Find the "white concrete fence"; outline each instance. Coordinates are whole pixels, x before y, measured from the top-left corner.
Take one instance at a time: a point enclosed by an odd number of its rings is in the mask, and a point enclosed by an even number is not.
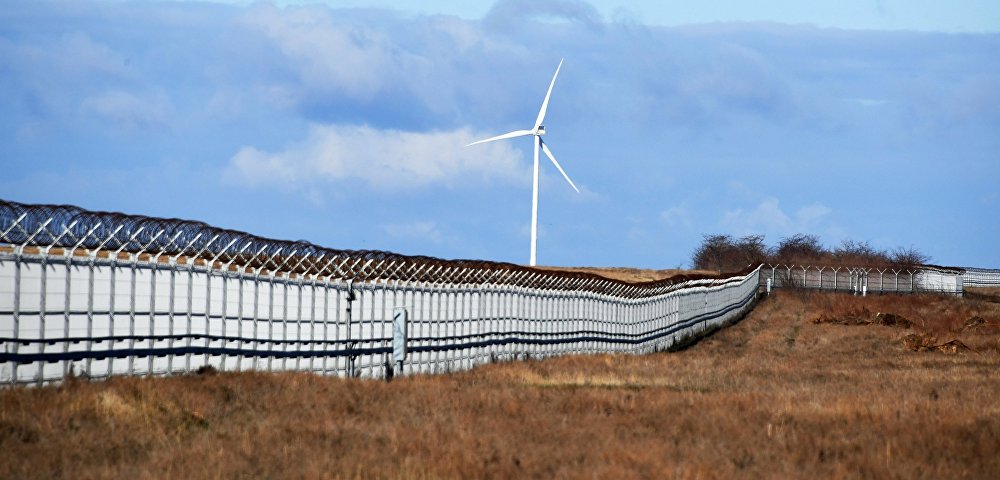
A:
[[[191,372],[207,365],[219,370],[307,371],[330,375],[374,377],[455,371],[494,361],[601,352],[643,353],[672,348],[737,319],[752,307],[760,282],[760,268],[723,278],[686,277],[634,285],[583,273],[548,271],[492,262],[448,261],[386,253],[329,250],[301,242],[279,242],[190,222],[84,211],[74,207],[25,205],[0,202],[0,384],[45,384],[75,374],[97,379],[114,375],[162,375]],[[394,313],[405,311],[403,330],[394,332]]]

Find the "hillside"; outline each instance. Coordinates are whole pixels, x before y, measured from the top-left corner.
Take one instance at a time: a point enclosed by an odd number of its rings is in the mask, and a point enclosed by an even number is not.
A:
[[[779,291],[764,301],[742,321],[681,352],[642,355],[571,357],[493,365],[454,375],[402,378],[390,382],[349,380],[301,374],[206,374],[160,379],[119,378],[104,382],[69,381],[61,387],[0,389],[0,478],[217,478],[382,477],[437,478],[597,477],[610,478],[740,478],[744,477],[993,478],[1000,469],[1000,406],[1000,297],[990,290],[973,299],[921,295],[871,297]]]

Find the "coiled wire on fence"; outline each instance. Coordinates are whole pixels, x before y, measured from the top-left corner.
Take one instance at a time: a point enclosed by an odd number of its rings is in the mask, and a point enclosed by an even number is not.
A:
[[[410,256],[375,250],[345,250],[322,247],[309,242],[268,239],[244,232],[219,228],[195,221],[159,218],[110,212],[97,212],[66,205],[32,205],[0,200],[0,244],[49,248],[146,254],[152,258],[171,257],[222,265],[238,266],[244,269],[295,275],[349,279],[360,282],[374,279],[448,283],[488,283],[556,290],[580,290],[629,298],[653,296],[668,291],[678,283],[691,280],[724,278],[729,275],[681,275],[658,281],[630,283],[581,272],[543,270],[507,263],[476,260],[447,260],[425,256]]]

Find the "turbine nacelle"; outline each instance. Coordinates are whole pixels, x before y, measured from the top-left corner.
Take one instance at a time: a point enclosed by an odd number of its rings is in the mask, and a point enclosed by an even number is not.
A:
[[[545,134],[545,129],[544,125],[540,125],[534,130],[533,134],[537,136],[541,136]]]

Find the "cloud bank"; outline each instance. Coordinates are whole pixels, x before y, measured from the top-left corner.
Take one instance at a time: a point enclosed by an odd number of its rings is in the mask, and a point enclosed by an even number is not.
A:
[[[457,186],[464,182],[474,183],[496,181],[528,180],[528,173],[522,166],[521,155],[506,142],[496,142],[468,147],[463,146],[485,136],[472,134],[468,129],[446,132],[431,132],[423,133],[376,129],[366,126],[312,125],[306,138],[279,152],[269,153],[250,146],[242,147],[231,159],[225,175],[230,181],[252,186],[277,186],[289,188],[327,181],[361,181],[377,189],[411,189],[436,185]]]

